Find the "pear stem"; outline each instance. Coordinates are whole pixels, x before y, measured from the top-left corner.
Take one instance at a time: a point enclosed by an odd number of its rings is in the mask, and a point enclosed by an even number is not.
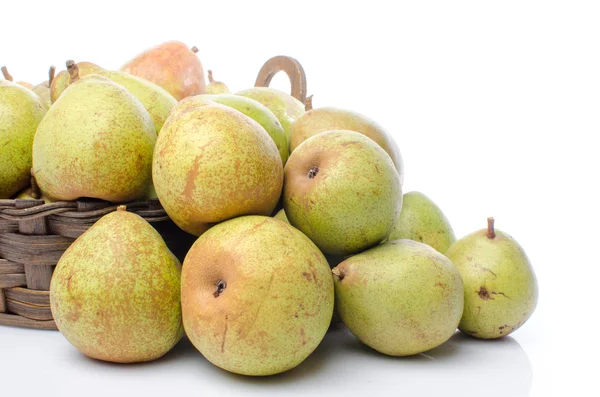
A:
[[[195,54],[199,52],[199,49],[195,46],[193,46],[190,50]]]
[[[57,68],[53,65],[51,65],[49,69],[49,75],[48,86],[50,86],[51,85],[53,80],[54,80],[56,69]]]
[[[305,111],[309,111],[313,109],[312,101],[313,95],[310,95],[310,96],[306,98],[305,103]]]
[[[79,80],[79,70],[77,64],[72,60],[68,60],[66,63],[67,71],[69,72],[70,76],[71,83],[73,83]]]
[[[345,276],[338,267],[336,267],[332,269],[332,274],[340,280],[340,281],[343,280],[344,276]]]
[[[120,211],[125,212],[127,208],[126,205],[120,205],[117,207],[117,211]]]
[[[497,236],[496,235],[494,227],[494,221],[495,221],[493,217],[490,217],[487,219],[488,223],[488,227],[487,236],[489,239],[493,239]]]
[[[212,70],[208,70],[208,77],[209,83],[213,83],[214,82]]]
[[[5,80],[13,82],[13,78],[8,71],[7,67],[6,66],[2,66],[1,69],[3,75],[5,79]]]

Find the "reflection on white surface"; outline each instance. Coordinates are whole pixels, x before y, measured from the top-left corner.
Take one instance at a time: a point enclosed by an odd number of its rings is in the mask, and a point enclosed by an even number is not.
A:
[[[8,383],[2,382],[2,392],[22,390],[24,385],[31,394],[42,393],[47,396],[107,396],[138,395],[163,397],[185,392],[185,396],[274,395],[328,395],[398,395],[413,396],[422,395],[508,397],[528,396],[531,387],[532,371],[528,357],[519,344],[510,336],[494,341],[479,341],[457,333],[446,344],[423,355],[405,358],[395,358],[382,355],[361,344],[344,328],[329,332],[321,345],[305,362],[295,369],[280,375],[264,378],[251,378],[228,373],[213,366],[200,355],[187,340],[183,340],[171,353],[156,362],[138,365],[120,365],[101,362],[89,359],[79,353],[57,332],[43,332],[14,329],[10,332],[0,326],[0,361],[8,365],[9,360],[2,360],[5,354],[11,357],[10,366],[3,368],[3,379],[13,379]]]

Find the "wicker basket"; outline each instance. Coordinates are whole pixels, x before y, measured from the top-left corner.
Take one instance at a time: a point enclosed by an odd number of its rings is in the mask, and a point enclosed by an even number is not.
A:
[[[117,205],[102,200],[83,200],[45,204],[43,200],[0,200],[0,325],[9,325],[28,328],[56,330],[56,326],[53,320],[50,308],[49,295],[50,280],[55,266],[64,252],[72,243],[101,217],[116,210]],[[127,204],[127,210],[139,215],[155,227],[175,255],[182,261],[196,238],[182,231],[170,220],[157,198],[146,201]],[[268,87],[273,76],[280,71],[284,71],[290,79],[292,95],[302,102],[306,103],[306,79],[304,71],[299,62],[292,58],[284,56],[277,56],[268,60],[260,70],[255,85],[259,87]]]
[[[50,310],[49,293],[50,280],[55,266],[61,256],[77,237],[82,234],[101,217],[116,210],[117,206],[105,201],[95,200],[82,200],[70,202],[57,202],[46,204],[41,200],[20,200],[0,200],[0,324],[41,329],[57,329]],[[175,255],[182,260],[195,238],[179,229],[169,218],[157,199],[127,204],[127,210],[139,215],[155,227]]]

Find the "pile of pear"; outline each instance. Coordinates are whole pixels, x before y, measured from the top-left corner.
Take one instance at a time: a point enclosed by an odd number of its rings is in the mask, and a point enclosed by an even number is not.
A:
[[[416,355],[442,345],[458,330],[476,338],[491,339],[507,336],[525,323],[536,307],[538,292],[535,273],[522,247],[509,235],[495,228],[492,217],[485,228],[457,240],[448,218],[432,200],[420,192],[403,193],[404,165],[398,145],[384,127],[358,112],[332,107],[313,108],[286,93],[267,87],[256,87],[234,93],[208,71],[208,84],[195,47],[169,41],[139,54],[115,72],[92,63],[67,61],[66,69],[42,84],[44,96],[13,82],[0,81],[0,148],[0,198],[43,198],[49,201],[91,198],[122,204],[117,211],[104,216],[72,244],[57,263],[50,290],[51,309],[58,328],[71,344],[91,358],[120,363],[151,361],[163,356],[185,335],[210,363],[231,372],[251,376],[273,375],[298,367],[319,345],[337,318],[363,343],[384,354],[394,356]],[[151,225],[127,209],[127,203],[156,197],[172,220],[196,239],[181,264]],[[32,175],[39,192],[28,186]]]

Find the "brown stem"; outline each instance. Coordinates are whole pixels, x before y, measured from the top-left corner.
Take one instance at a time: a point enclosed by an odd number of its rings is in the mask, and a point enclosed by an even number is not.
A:
[[[13,78],[8,71],[6,66],[2,66],[1,69],[2,73],[4,77],[7,81],[13,81]]]
[[[345,276],[345,274],[337,267],[336,267],[332,269],[332,274],[336,277],[341,281]]]
[[[127,208],[126,205],[120,205],[117,207],[117,211],[124,211],[122,212],[126,211]]]
[[[493,239],[497,236],[496,235],[494,227],[494,221],[495,221],[493,217],[490,217],[487,219],[488,223],[488,227],[487,236],[489,239]]]
[[[199,49],[195,46],[193,46],[190,50],[194,53],[198,53],[199,51]]]
[[[49,69],[49,75],[48,86],[50,86],[51,85],[53,80],[54,80],[56,68],[54,65],[51,65]]]
[[[214,82],[212,70],[208,70],[208,77],[209,83],[213,83]]]
[[[69,72],[70,76],[71,83],[72,83],[76,82],[79,78],[79,70],[77,64],[72,60],[68,60],[66,63],[67,71]]]
[[[313,95],[311,95],[307,97],[305,101],[305,111],[307,111],[307,112],[313,109],[312,102]]]

